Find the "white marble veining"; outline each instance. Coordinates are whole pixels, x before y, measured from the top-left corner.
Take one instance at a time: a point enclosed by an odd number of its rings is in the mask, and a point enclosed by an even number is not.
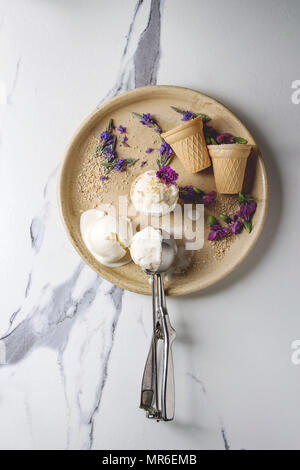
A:
[[[0,449],[207,449],[300,448],[300,367],[291,363],[291,342],[300,338],[298,287],[299,230],[298,201],[299,160],[297,152],[300,105],[291,104],[291,82],[300,78],[297,66],[300,10],[299,2],[259,1],[246,2],[155,0],[72,1],[2,0],[0,4],[0,84],[6,95],[0,104],[1,236],[0,276],[1,280],[0,351],[0,378]],[[171,423],[157,423],[146,420],[143,412],[138,409],[142,373],[151,335],[150,298],[124,291],[101,279],[82,262],[69,243],[59,219],[56,201],[57,171],[64,149],[76,128],[85,116],[106,99],[134,87],[155,83],[175,84],[194,88],[220,99],[244,120],[261,146],[270,179],[270,210],[263,234],[249,258],[227,279],[201,293],[168,301],[170,314],[178,335],[174,348],[176,375],[176,420]]]

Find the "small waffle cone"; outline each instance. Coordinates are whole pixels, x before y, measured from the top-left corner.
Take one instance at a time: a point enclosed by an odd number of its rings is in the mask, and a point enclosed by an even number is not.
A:
[[[211,163],[208,153],[203,130],[203,124],[201,116],[190,121],[186,122],[180,126],[162,134],[162,136],[166,142],[170,145],[175,153],[179,158],[186,169],[192,173],[195,173],[209,167]]]
[[[252,146],[248,144],[223,144],[219,145],[208,145],[208,148],[212,161],[215,181],[217,192],[225,194],[235,194],[241,192],[243,184],[247,159],[250,153]]]

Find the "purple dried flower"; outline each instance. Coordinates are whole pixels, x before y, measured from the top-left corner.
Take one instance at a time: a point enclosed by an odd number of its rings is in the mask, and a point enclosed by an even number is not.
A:
[[[116,171],[120,171],[120,172],[125,170],[126,168],[126,162],[124,158],[120,158],[116,160],[116,164],[114,168]]]
[[[257,205],[256,202],[252,201],[245,201],[247,202],[242,202],[240,205],[240,209],[235,215],[236,217],[240,217],[243,221],[249,221],[252,215],[256,210]]]
[[[187,186],[179,188],[179,198],[185,203],[192,203],[199,204],[203,202],[204,192],[198,188],[195,187],[191,185],[187,185]]]
[[[149,147],[149,148],[144,152],[148,154],[152,152],[153,150],[153,149]]]
[[[142,167],[148,162],[144,161],[141,161],[140,166],[141,167]]]
[[[111,133],[105,130],[106,131],[103,131],[100,135],[100,139],[108,145],[111,143],[112,143],[112,139],[113,137]]]
[[[215,241],[220,240],[224,238],[228,235],[229,231],[227,227],[223,227],[220,225],[214,225],[210,227],[210,231],[208,236],[208,240],[213,241]]]
[[[113,149],[111,147],[107,146],[107,148],[106,146],[103,152],[104,156],[104,159],[108,161],[112,161],[115,157],[115,153]]]
[[[189,121],[195,117],[194,113],[189,111],[183,111],[183,116],[181,120],[182,121]]]
[[[125,135],[122,140],[122,144],[126,144],[128,140],[127,136]]]
[[[188,185],[179,189],[179,198],[185,203],[193,203],[195,198],[195,193],[193,187],[194,186]]]
[[[158,161],[158,167],[160,168],[167,165],[170,162],[171,158],[173,152],[171,147],[170,146],[167,142],[163,140],[161,146],[159,150],[160,154],[160,158],[156,161]]]
[[[163,132],[162,131],[161,128],[157,127],[155,127],[154,130],[154,132],[159,133]]]
[[[121,132],[119,133],[122,134],[126,132],[126,128],[121,125],[117,128],[117,131]]]
[[[108,179],[108,177],[106,176],[101,176],[100,179],[100,181],[104,181]]]
[[[172,154],[172,149],[168,143],[164,141],[163,141],[159,150],[161,156],[165,155],[164,154],[168,157],[170,157]]]
[[[216,136],[216,140],[218,144],[230,144],[234,143],[233,136],[231,134],[227,133],[222,133],[224,134],[218,134],[220,135]]]
[[[178,174],[169,166],[165,166],[161,168],[156,172],[156,174],[157,178],[161,181],[167,185],[174,184],[175,184],[177,179],[178,179]]]
[[[215,191],[211,191],[203,196],[202,201],[205,206],[209,205],[210,204],[215,201],[216,195]]]
[[[148,126],[152,125],[154,123],[154,119],[152,117],[150,113],[143,113],[142,115],[142,119],[140,121],[141,124]]]
[[[230,223],[231,232],[234,234],[239,233],[240,233],[243,228],[243,223],[239,220],[234,220],[234,221]]]

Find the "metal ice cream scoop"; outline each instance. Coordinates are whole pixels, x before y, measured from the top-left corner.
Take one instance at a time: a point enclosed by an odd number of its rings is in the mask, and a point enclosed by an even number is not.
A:
[[[153,336],[143,375],[140,408],[147,410],[147,417],[158,420],[170,421],[174,418],[175,406],[175,398],[174,375],[172,351],[172,344],[176,336],[176,333],[170,322],[166,306],[165,296],[162,276],[173,264],[177,250],[175,240],[168,238],[162,238],[162,254],[160,266],[154,271],[145,270],[146,274],[151,275],[152,293],[153,327]],[[158,371],[158,350],[157,346],[158,340],[163,340],[162,359],[162,373],[160,377]],[[161,387],[160,397],[158,391],[159,383]]]

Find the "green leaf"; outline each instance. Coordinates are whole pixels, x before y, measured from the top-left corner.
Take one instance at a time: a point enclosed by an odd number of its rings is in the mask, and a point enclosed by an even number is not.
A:
[[[129,167],[133,166],[139,159],[127,158],[125,158],[126,165]]]
[[[110,118],[107,125],[106,130],[108,132],[110,132],[112,128],[113,121],[112,118]]]
[[[171,156],[161,165],[164,166],[168,166],[172,159],[172,156]]]
[[[102,162],[101,164],[103,168],[111,168],[115,167],[116,163],[116,160],[109,162]]]
[[[197,117],[201,116],[202,117],[202,121],[204,122],[208,122],[212,119],[210,117],[205,114],[201,113],[195,113],[196,118]]]
[[[116,165],[116,161],[115,160],[111,162],[102,162],[101,165],[103,169],[105,174],[106,174],[110,171],[114,169]]]
[[[161,130],[160,126],[155,122],[152,124],[155,129]],[[158,132],[157,133],[160,137],[160,132]]]
[[[111,149],[114,150],[115,150],[116,144],[117,142],[117,138],[114,134],[113,139],[113,141],[111,145]]]
[[[228,224],[232,222],[231,221],[230,217],[229,217],[225,214],[220,214],[220,218],[225,222]]]
[[[193,186],[193,188],[194,192],[201,196],[205,195],[204,194],[204,192],[200,189],[196,187]]]
[[[185,112],[180,109],[174,106],[169,106],[176,112],[181,114],[185,114],[183,113]]]
[[[216,225],[220,225],[219,224],[216,218],[210,215],[208,218],[208,222],[210,226]]]
[[[244,227],[249,234],[252,230],[252,224],[251,220],[247,221],[244,221],[243,226],[244,224]]]
[[[139,114],[134,112],[129,113],[134,117],[140,120],[142,119],[142,115]]]
[[[210,139],[212,144],[214,145],[218,145],[217,141],[212,137]]]
[[[103,144],[102,142],[99,142],[96,147],[95,150],[94,154],[95,158],[97,158],[101,156],[103,152],[104,149]]]
[[[238,198],[240,203],[250,201],[255,201],[256,198],[250,196],[244,195],[241,193],[239,193]]]
[[[233,137],[234,142],[242,144],[246,144],[249,142],[245,139],[240,137]]]

